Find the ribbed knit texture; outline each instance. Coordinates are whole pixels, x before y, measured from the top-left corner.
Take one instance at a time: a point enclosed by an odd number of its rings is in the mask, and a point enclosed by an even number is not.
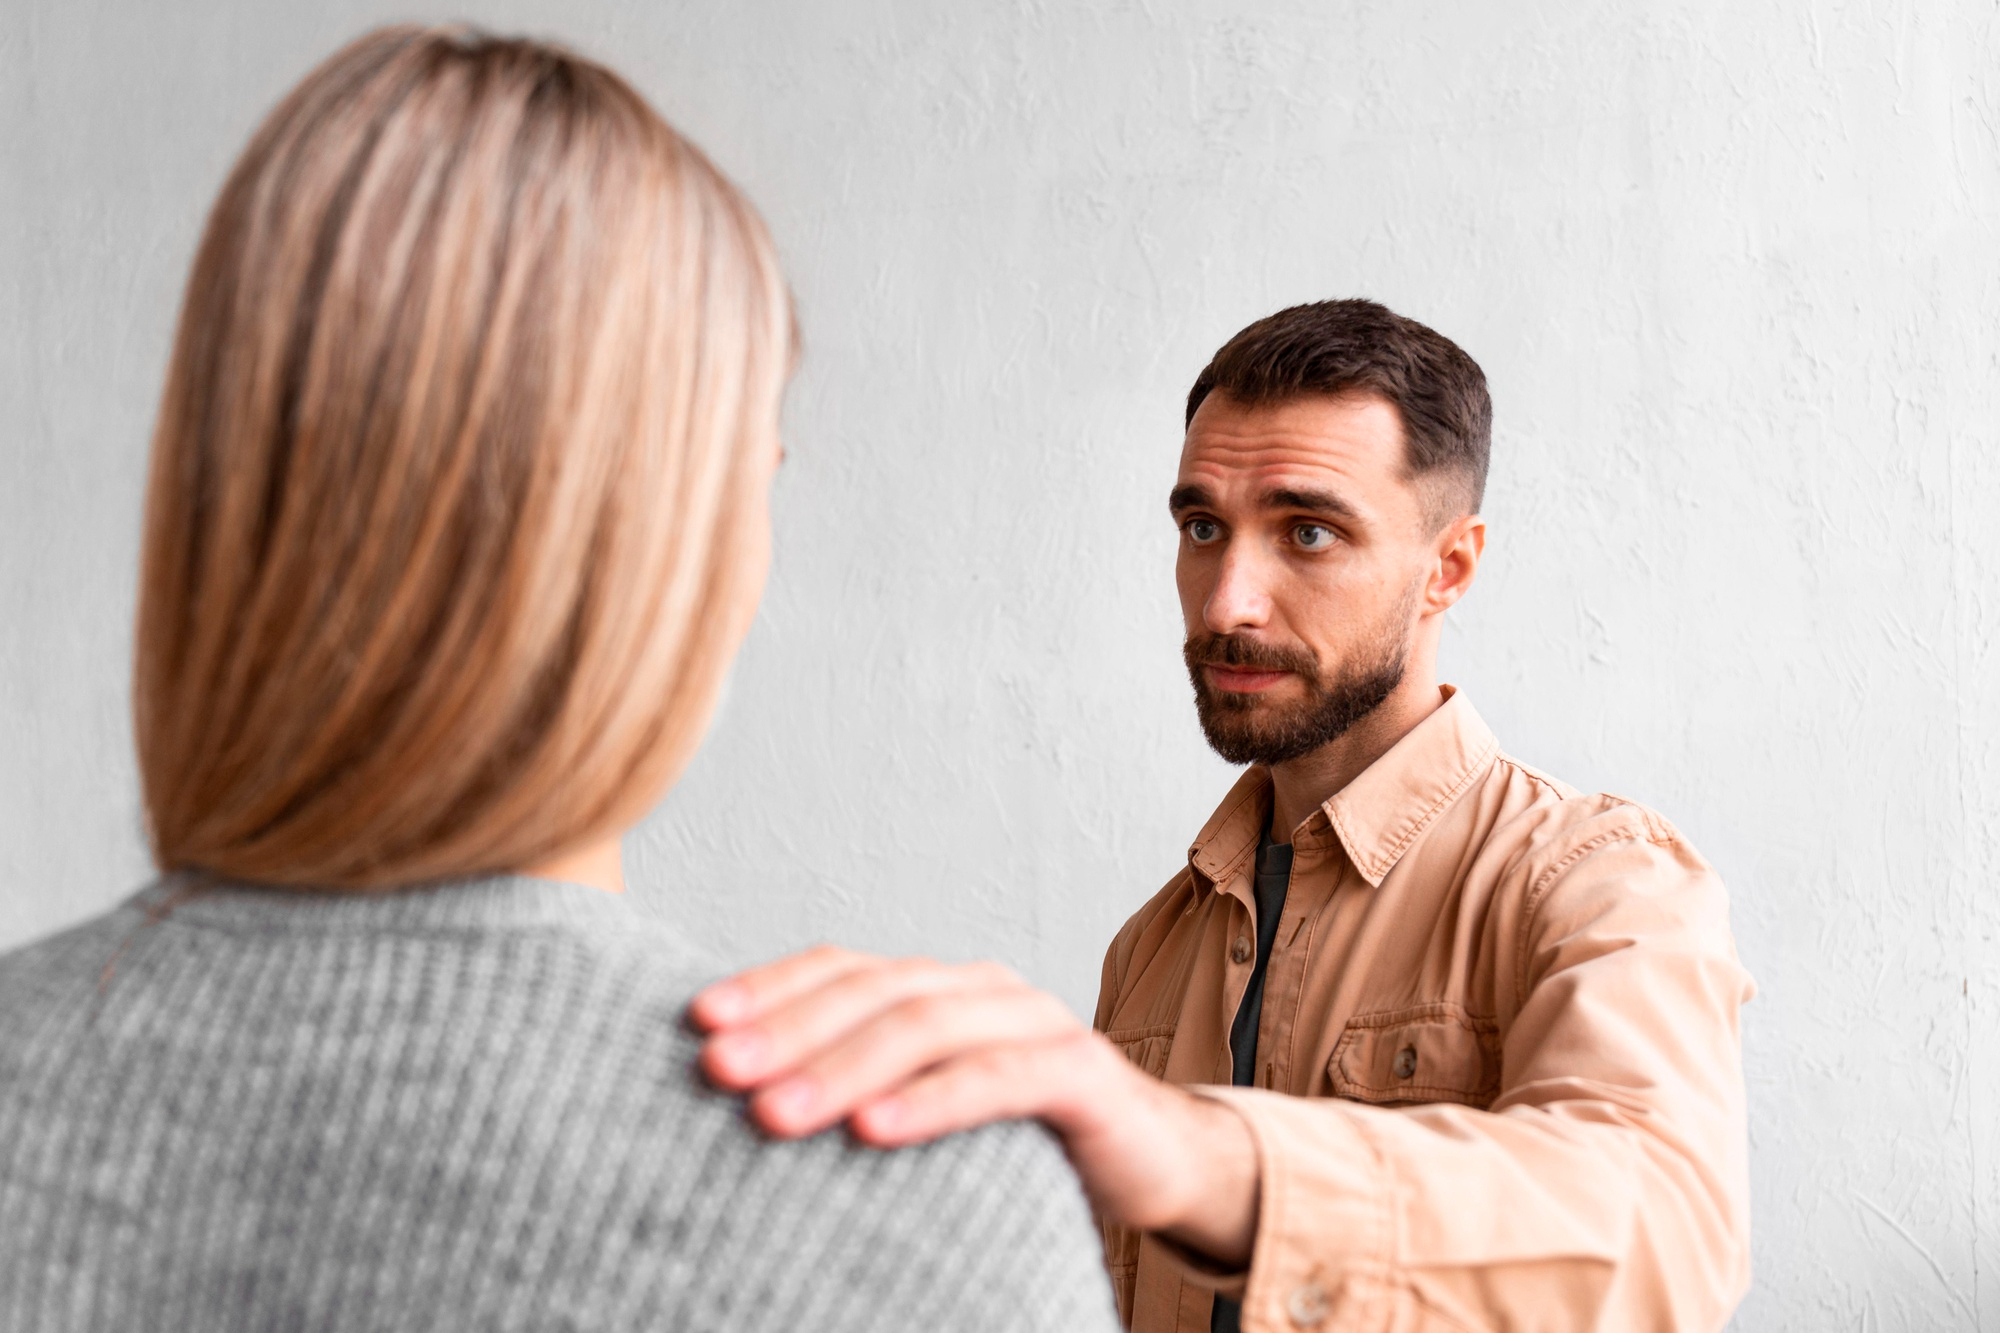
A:
[[[1095,1227],[1057,1144],[1037,1126],[1009,1123],[893,1154],[856,1148],[840,1133],[778,1145],[746,1126],[738,1103],[703,1087],[682,1013],[691,994],[720,971],[621,899],[579,886],[505,877],[386,897],[324,897],[166,881],[81,927],[0,958],[0,1330],[351,1330],[1112,1330],[1117,1327]]]

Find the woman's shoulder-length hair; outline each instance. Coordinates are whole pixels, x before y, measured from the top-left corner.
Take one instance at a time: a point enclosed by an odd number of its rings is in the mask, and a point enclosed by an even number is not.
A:
[[[762,222],[739,192],[614,73],[560,49],[457,29],[395,28],[366,35],[319,66],[269,115],[232,171],[211,213],[189,280],[153,443],[135,651],[134,718],[149,832],[158,863],[262,882],[367,890],[521,867],[634,820],[663,791],[691,755],[735,643],[748,581],[763,576],[752,489],[765,484],[793,342],[789,300]]]

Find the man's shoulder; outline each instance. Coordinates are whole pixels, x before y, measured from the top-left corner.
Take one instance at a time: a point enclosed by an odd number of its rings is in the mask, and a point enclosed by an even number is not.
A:
[[[1508,814],[1495,829],[1495,834],[1518,839],[1540,849],[1558,848],[1567,851],[1582,843],[1632,839],[1664,843],[1685,840],[1666,816],[1640,801],[1610,791],[1586,791],[1503,751],[1496,755],[1485,783],[1495,789],[1484,796],[1488,803]]]
[[[1712,875],[1712,870],[1674,824],[1657,810],[1638,800],[1609,791],[1585,791],[1503,752],[1497,755],[1470,807],[1485,814],[1480,856],[1498,869],[1500,881],[1533,900],[1577,868],[1618,858],[1670,868],[1674,874]]]

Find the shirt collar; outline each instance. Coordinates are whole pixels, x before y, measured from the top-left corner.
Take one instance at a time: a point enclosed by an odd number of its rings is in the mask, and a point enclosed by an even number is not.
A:
[[[1272,801],[1272,784],[1268,769],[1258,764],[1244,771],[1190,846],[1188,859],[1198,884],[1215,888],[1253,869],[1256,851],[1269,821]]]
[[[1322,806],[1358,872],[1373,887],[1379,885],[1403,854],[1453,801],[1488,767],[1500,748],[1496,737],[1461,693],[1445,685],[1443,704]]]
[[[1355,868],[1371,887],[1376,887],[1429,825],[1486,769],[1498,751],[1498,741],[1464,696],[1452,686],[1443,686],[1444,703],[1320,808]],[[1269,821],[1272,787],[1268,770],[1260,764],[1245,770],[1189,848],[1189,862],[1198,882],[1214,888],[1250,871],[1262,833]],[[1295,838],[1310,835],[1318,814],[1295,832]]]

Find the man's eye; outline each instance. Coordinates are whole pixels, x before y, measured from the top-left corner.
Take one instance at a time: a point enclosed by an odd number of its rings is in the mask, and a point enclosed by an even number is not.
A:
[[[1294,541],[1300,548],[1308,550],[1323,550],[1331,546],[1335,539],[1331,530],[1321,525],[1313,524],[1301,524],[1294,527]]]
[[[1206,544],[1216,539],[1219,534],[1219,527],[1214,521],[1200,518],[1189,520],[1184,529],[1195,544]]]

